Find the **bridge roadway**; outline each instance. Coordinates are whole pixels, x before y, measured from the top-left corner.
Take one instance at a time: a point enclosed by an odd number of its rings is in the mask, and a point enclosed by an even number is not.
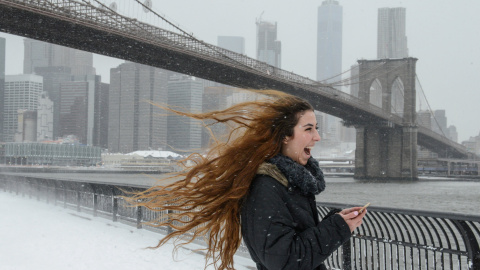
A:
[[[380,108],[369,103],[308,78],[276,68],[265,63],[200,41],[185,35],[178,34],[122,16],[105,9],[101,9],[84,2],[68,0],[47,1],[25,0],[0,0],[0,31],[100,54],[187,74],[229,85],[250,89],[275,89],[310,100],[315,109],[340,118],[349,123],[394,126],[403,127],[402,118],[395,114],[387,113]],[[468,155],[465,147],[435,133],[426,128],[418,127],[418,144],[433,150],[444,149],[440,152],[449,153],[450,157],[464,158]],[[381,68],[381,64],[376,68]]]

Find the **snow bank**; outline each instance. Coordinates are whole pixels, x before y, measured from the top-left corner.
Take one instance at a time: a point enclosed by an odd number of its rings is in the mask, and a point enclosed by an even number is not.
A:
[[[0,269],[8,270],[46,269],[50,270],[79,269],[125,270],[138,269],[182,269],[189,270],[196,269],[200,270],[204,269],[204,256],[191,250],[202,249],[201,245],[191,244],[186,248],[180,249],[174,261],[172,254],[172,245],[168,244],[156,250],[145,249],[145,247],[156,245],[162,234],[136,228],[99,217],[94,217],[86,213],[79,213],[75,211],[43,202],[0,190],[0,212],[3,216],[0,225]],[[240,270],[245,269],[255,269],[254,263],[248,258],[237,256],[235,260],[235,268]],[[211,267],[206,269],[215,269]]]

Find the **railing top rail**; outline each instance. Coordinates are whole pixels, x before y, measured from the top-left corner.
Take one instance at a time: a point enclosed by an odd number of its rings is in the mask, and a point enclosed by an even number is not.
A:
[[[480,215],[471,215],[448,212],[433,211],[408,209],[385,207],[368,206],[368,209],[374,211],[382,212],[387,213],[407,215],[416,216],[422,216],[436,218],[449,219],[463,221],[467,221],[480,222]],[[317,202],[317,206],[325,206],[331,208],[337,208],[341,209],[349,207],[353,207],[355,205],[347,204],[336,203],[326,202]]]

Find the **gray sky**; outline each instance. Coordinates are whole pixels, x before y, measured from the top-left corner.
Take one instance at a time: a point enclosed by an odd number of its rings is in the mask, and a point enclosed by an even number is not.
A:
[[[480,0],[338,0],[343,7],[343,70],[347,70],[359,59],[376,59],[377,39],[377,9],[381,7],[406,7],[406,29],[408,41],[409,55],[419,59],[417,63],[417,74],[432,109],[446,109],[447,125],[456,125],[460,142],[480,133],[480,88],[479,83],[475,80],[480,74],[480,32],[477,28],[480,24]],[[282,43],[282,68],[314,79],[316,72],[316,37],[317,9],[323,0],[301,0],[296,2],[283,0],[154,0],[153,9],[177,24],[183,29],[193,34],[199,39],[212,44],[216,44],[218,35],[245,37],[246,54],[251,57],[255,57],[255,20],[263,13],[262,20],[278,22],[278,38]],[[7,37],[7,74],[20,74],[23,69],[23,45],[22,38],[0,33],[0,37]],[[119,11],[126,10],[127,15],[148,21],[157,26],[171,28],[157,19],[152,21],[153,15],[144,13],[136,7],[134,0],[116,0]],[[105,83],[109,81],[109,69],[124,61],[96,55],[94,59],[94,65]],[[421,109],[427,109],[423,100]],[[102,0],[110,5],[111,0]]]

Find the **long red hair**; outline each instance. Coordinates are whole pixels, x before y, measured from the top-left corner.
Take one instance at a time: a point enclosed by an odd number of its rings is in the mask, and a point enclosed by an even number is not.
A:
[[[280,152],[282,140],[287,136],[292,136],[294,126],[298,123],[298,113],[314,109],[306,100],[277,91],[270,90],[260,92],[267,95],[263,100],[242,103],[223,110],[201,113],[181,112],[171,108],[160,106],[171,112],[204,121],[209,119],[217,123],[223,123],[231,127],[224,140],[216,139],[206,155],[195,153],[182,160],[182,164],[194,163],[172,177],[180,179],[172,184],[154,186],[143,192],[137,193],[126,199],[131,203],[156,211],[169,212],[163,219],[148,223],[153,226],[171,226],[174,230],[158,242],[157,249],[171,239],[190,234],[192,236],[175,243],[176,248],[191,242],[196,238],[204,238],[207,243],[206,261],[213,259],[212,264],[218,269],[233,269],[233,257],[241,242],[240,213],[242,200],[246,195],[260,165]]]

